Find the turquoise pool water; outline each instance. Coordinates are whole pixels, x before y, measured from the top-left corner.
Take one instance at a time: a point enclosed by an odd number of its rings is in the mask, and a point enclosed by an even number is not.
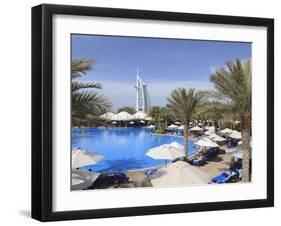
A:
[[[166,160],[155,160],[145,155],[148,150],[157,146],[175,141],[183,145],[183,137],[178,137],[166,135],[154,135],[151,133],[151,129],[145,128],[87,128],[82,130],[78,129],[72,129],[72,150],[79,147],[83,150],[93,151],[104,156],[104,159],[95,165],[83,167],[80,169],[91,169],[96,172],[110,172],[130,170],[149,167],[164,164]],[[189,155],[196,153],[196,147],[193,147],[193,142],[189,140]]]

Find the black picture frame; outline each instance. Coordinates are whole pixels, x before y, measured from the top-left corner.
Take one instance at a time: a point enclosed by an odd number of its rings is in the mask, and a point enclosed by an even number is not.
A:
[[[76,219],[118,217],[128,216],[158,214],[203,211],[266,207],[270,207],[274,206],[274,19],[260,18],[197,14],[124,9],[58,5],[43,4],[32,8],[32,218],[42,221],[71,220]],[[265,199],[218,202],[187,204],[173,204],[169,205],[103,209],[87,210],[78,210],[58,212],[53,212],[52,207],[53,198],[52,191],[52,114],[53,107],[52,80],[52,19],[55,14],[107,17],[116,18],[125,18],[172,21],[219,24],[228,25],[242,25],[263,27],[267,27],[267,140],[267,198]]]

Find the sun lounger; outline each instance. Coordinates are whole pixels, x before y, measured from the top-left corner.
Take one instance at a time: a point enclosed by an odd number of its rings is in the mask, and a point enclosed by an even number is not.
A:
[[[236,140],[230,140],[230,142],[229,140],[227,144],[228,148],[232,148],[237,146],[238,145],[238,141]]]
[[[100,177],[96,180],[94,184],[97,186],[106,185],[104,186],[109,186],[123,184],[128,182],[129,180],[129,178],[125,175],[127,174],[121,173],[117,173],[115,174],[104,174],[100,175]]]
[[[233,182],[237,179],[238,179],[240,175],[239,176],[239,171],[235,170],[228,170],[230,171],[225,171],[221,173],[217,176],[212,179],[212,182],[220,184],[223,183],[229,183]]]
[[[120,184],[129,182],[128,181],[128,177],[123,173],[116,173],[118,174],[114,174],[115,184]]]
[[[148,176],[153,174],[157,172],[158,169],[151,169],[144,172],[144,174]]]
[[[202,166],[206,164],[206,159],[197,159],[199,160],[195,159],[192,159],[189,163],[192,165],[198,166]]]
[[[202,156],[203,156],[207,159],[209,159],[217,156],[218,152],[218,149],[216,148],[213,148],[206,150],[205,153],[202,154]]]

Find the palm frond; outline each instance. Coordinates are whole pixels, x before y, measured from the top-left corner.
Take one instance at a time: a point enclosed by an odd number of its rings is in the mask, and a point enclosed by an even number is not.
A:
[[[90,112],[93,113],[103,114],[104,113],[111,107],[111,105],[107,99],[107,98],[94,92],[87,91],[84,91],[80,92],[74,92],[72,95],[72,107],[74,111],[77,109],[81,110],[86,109]]]
[[[168,103],[167,106],[171,111],[176,118],[180,118],[183,122],[188,122],[197,105],[202,101],[203,97],[204,96],[200,93],[195,91],[195,89],[189,89],[188,91],[184,88],[179,88],[177,89],[172,91],[170,97],[167,98]]]
[[[96,60],[92,59],[88,59],[84,58],[86,59],[81,59],[77,60],[77,59],[72,60],[71,69],[71,73],[72,79],[74,79],[81,76],[86,74],[86,72],[90,70],[95,63],[96,65]]]
[[[85,83],[85,82],[72,81],[72,92],[79,91],[77,90],[84,89],[92,88],[97,89],[101,89],[102,87],[103,86],[99,83],[93,82],[89,82]]]
[[[75,79],[84,75],[88,72],[87,71],[91,70],[96,61],[92,59],[80,59],[78,60],[73,60],[71,65],[72,87],[71,86],[72,92],[72,122],[74,126],[82,126],[80,125],[89,126],[108,125],[108,122],[100,118],[100,114],[101,115],[110,110],[111,106],[110,102],[104,96],[92,91],[91,89],[101,89],[102,87],[100,83],[94,82],[82,82]]]
[[[251,65],[250,61],[241,62],[239,59],[234,62],[230,61],[226,62],[227,68],[222,68],[216,71],[210,76],[210,80],[214,83],[215,87],[221,95],[224,95],[231,99],[236,109],[242,116],[244,112],[251,111]]]

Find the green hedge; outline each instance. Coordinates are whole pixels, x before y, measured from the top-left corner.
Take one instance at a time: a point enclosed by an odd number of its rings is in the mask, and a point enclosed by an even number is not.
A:
[[[154,133],[157,134],[166,134],[166,131],[164,130],[155,130]]]

